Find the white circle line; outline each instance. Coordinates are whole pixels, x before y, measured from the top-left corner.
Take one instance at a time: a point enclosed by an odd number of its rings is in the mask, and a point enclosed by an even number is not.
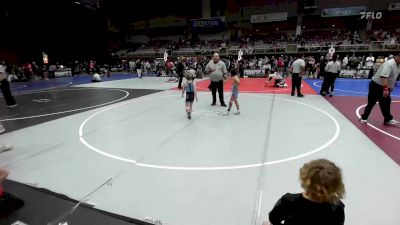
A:
[[[262,91],[245,91],[239,90],[239,93],[258,93],[273,94],[275,92],[281,92],[291,90],[288,88],[281,89],[281,88],[278,90],[274,90],[268,91],[270,90]],[[209,89],[205,88],[196,87],[198,88],[196,89],[202,91],[206,91],[210,92]],[[230,93],[231,91],[227,90],[229,91],[224,91],[224,93]]]
[[[48,90],[55,89],[62,87],[66,87],[71,85],[74,83],[70,82],[67,82],[67,84],[65,84],[57,86],[46,88],[34,90],[28,91],[22,91],[13,93],[13,95],[17,96],[22,95],[24,95],[34,93],[47,92]]]
[[[18,89],[27,87],[27,85],[22,85],[17,84],[13,85],[10,85],[10,88],[14,89]]]
[[[325,111],[317,107],[303,103],[292,100],[285,99],[281,98],[275,98],[280,100],[297,103],[311,108],[321,112],[330,118],[334,122],[336,129],[335,133],[331,139],[323,145],[317,148],[306,153],[301,154],[296,156],[290,157],[284,159],[261,163],[233,166],[209,167],[191,167],[169,166],[157,165],[142,163],[138,163],[134,160],[128,159],[121,157],[112,155],[96,148],[91,145],[84,139],[83,134],[83,129],[87,122],[103,112],[128,104],[148,100],[169,97],[179,95],[168,95],[166,96],[160,96],[149,98],[145,98],[138,100],[124,102],[120,104],[114,105],[106,108],[93,114],[83,121],[79,128],[79,131],[78,131],[81,143],[91,150],[104,156],[119,160],[126,162],[132,163],[137,166],[159,169],[175,170],[198,171],[226,170],[241,169],[258,167],[263,166],[272,165],[281,163],[291,161],[302,158],[321,151],[336,141],[336,140],[340,134],[340,126],[337,120],[331,115]],[[270,96],[262,95],[254,95],[244,94],[250,96],[261,97],[274,98]]]
[[[379,128],[367,122],[367,125],[376,130],[392,138],[400,141],[400,137],[398,137]],[[359,106],[356,110],[356,114],[359,119],[361,119],[361,117],[360,112],[361,108],[365,107],[368,104],[366,104]],[[394,102],[400,102],[400,101],[391,101]]]
[[[95,108],[121,101],[129,96],[129,92],[125,91],[126,90],[114,89],[102,89],[105,90],[114,90],[122,92],[126,93],[125,94],[123,97],[109,102],[91,106],[75,109],[58,112],[31,116],[15,118],[0,120],[0,122],[12,121],[28,119],[43,117],[56,115],[68,113],[73,112],[80,111],[88,109]],[[62,91],[68,91],[75,90],[73,91],[80,90],[86,90],[84,89],[67,89]]]

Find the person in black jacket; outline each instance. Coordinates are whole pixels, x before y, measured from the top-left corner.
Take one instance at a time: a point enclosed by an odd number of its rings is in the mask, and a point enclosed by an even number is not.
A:
[[[0,63],[0,88],[3,95],[4,99],[6,102],[7,107],[12,108],[17,106],[16,100],[14,98],[11,92],[10,88],[10,84],[8,80],[7,81],[6,68],[4,61],[3,63]]]
[[[178,64],[177,63],[176,71],[179,77],[179,81],[178,86],[179,89],[182,89],[182,83],[184,74],[185,66],[185,59],[186,58],[182,57],[181,58]]]
[[[324,78],[326,73],[325,70],[326,64],[327,66],[328,60],[325,58],[327,57],[322,56],[321,59],[319,67],[320,67],[320,70],[317,76],[317,79],[320,79],[322,77]]]
[[[305,164],[300,170],[300,178],[304,192],[295,194],[285,194],[280,199],[269,214],[269,222],[273,225],[279,225],[284,223],[286,225],[343,225],[345,220],[344,205],[341,201],[345,193],[345,188],[342,179],[341,169],[334,164],[334,163],[324,159],[318,159]],[[269,224],[268,222],[264,222],[263,225]]]
[[[142,61],[141,63],[140,58],[136,63],[136,69],[138,77],[138,78],[142,79]]]

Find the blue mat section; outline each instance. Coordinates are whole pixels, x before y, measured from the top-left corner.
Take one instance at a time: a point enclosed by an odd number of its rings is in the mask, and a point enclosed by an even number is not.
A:
[[[91,76],[87,75],[78,75],[80,76],[68,77],[56,78],[48,80],[33,80],[26,82],[17,82],[11,83],[11,89],[13,93],[21,93],[49,89],[66,87],[74,85],[78,85],[91,83]],[[137,78],[137,75],[133,74],[113,74],[112,78],[108,77],[103,77],[102,83],[103,82],[127,79]]]
[[[341,79],[341,78],[336,80],[335,85],[335,96],[367,96],[368,94],[368,89],[370,81],[371,80],[363,79]],[[322,85],[323,80],[311,79],[307,79],[306,82],[318,93],[320,92],[320,88]],[[399,83],[392,94],[393,97],[400,97],[400,83]]]

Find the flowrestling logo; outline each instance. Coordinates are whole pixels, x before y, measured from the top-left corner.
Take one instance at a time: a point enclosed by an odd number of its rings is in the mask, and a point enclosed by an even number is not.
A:
[[[383,13],[381,12],[360,12],[361,16],[361,19],[381,19],[383,15]]]

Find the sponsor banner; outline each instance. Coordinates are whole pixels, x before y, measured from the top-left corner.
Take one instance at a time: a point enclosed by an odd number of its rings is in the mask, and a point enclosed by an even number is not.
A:
[[[256,15],[251,15],[251,23],[259,23],[270,22],[279,21],[283,21],[287,20],[288,14],[288,12],[281,12],[277,13],[272,13]]]
[[[131,28],[137,30],[142,30],[146,29],[147,25],[147,22],[143,20],[138,20],[140,21],[137,21],[133,23],[131,23]]]
[[[365,6],[357,6],[355,7],[337,8],[329,8],[323,9],[321,13],[321,17],[333,17],[352,16],[360,16],[361,14],[361,12],[365,12],[367,9],[367,7]]]
[[[219,17],[217,18],[202,19],[192,20],[191,23],[192,27],[195,29],[214,28],[222,28],[226,27],[226,25],[223,17]]]
[[[161,28],[178,27],[182,27],[186,25],[186,19],[172,16],[168,16],[164,17],[161,17],[149,20],[149,28]]]
[[[393,2],[395,3],[390,3],[389,6],[388,10],[391,11],[396,10],[400,10],[400,2]]]
[[[342,69],[340,72],[339,77],[348,78],[358,77],[363,78],[368,78],[369,76],[370,69]]]
[[[244,76],[253,77],[264,77],[265,75],[265,70],[257,69],[245,69],[244,72]]]
[[[64,71],[56,71],[54,75],[56,76],[54,77],[61,77],[72,76],[71,70],[68,70]]]

